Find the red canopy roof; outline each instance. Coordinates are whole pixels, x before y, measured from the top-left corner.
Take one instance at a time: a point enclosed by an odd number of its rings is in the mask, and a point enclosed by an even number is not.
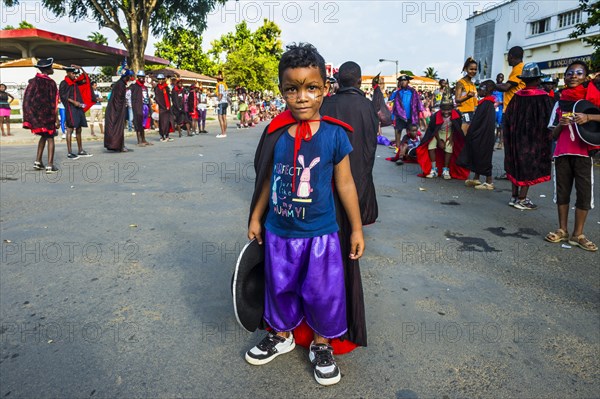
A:
[[[0,30],[0,55],[15,59],[31,57],[42,58],[52,57],[55,61],[66,65],[75,64],[83,66],[117,66],[129,55],[127,51],[108,46],[98,44],[88,41],[59,34],[38,29],[15,29],[13,30]],[[146,55],[144,58],[146,63],[168,65],[170,61],[157,57]]]

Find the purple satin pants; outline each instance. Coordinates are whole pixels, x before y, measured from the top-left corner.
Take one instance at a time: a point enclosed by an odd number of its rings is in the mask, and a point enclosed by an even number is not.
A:
[[[275,331],[291,331],[305,319],[307,324],[319,335],[326,338],[335,338],[343,335],[347,330],[344,266],[337,232],[327,235],[310,238],[284,238],[267,231],[265,233],[265,304],[264,319]]]

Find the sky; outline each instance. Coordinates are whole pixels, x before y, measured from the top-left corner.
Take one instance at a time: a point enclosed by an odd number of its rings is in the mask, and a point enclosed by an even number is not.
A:
[[[379,62],[379,59],[398,60],[399,70],[407,69],[418,75],[427,67],[434,67],[441,77],[455,80],[461,77],[461,71],[465,56],[466,19],[476,10],[481,10],[503,1],[395,1],[391,0],[381,1],[313,1],[260,1],[242,0],[229,2],[213,10],[207,19],[207,28],[203,35],[203,46],[205,50],[210,46],[210,42],[224,34],[235,30],[235,25],[245,19],[252,31],[261,25],[264,18],[272,20],[281,27],[283,45],[295,42],[308,42],[313,44],[328,62],[337,67],[345,61],[354,61],[361,65],[363,75],[374,75],[380,72],[384,75],[395,74],[395,62]],[[99,29],[97,23],[91,19],[75,23],[66,17],[58,18],[42,7],[41,1],[23,1],[16,7],[0,6],[0,27],[7,25],[16,26],[23,19],[38,28],[84,39],[92,32],[98,31],[109,38],[109,46],[123,48],[115,42],[116,36],[110,29]],[[154,55],[154,43],[160,39],[151,37],[145,54]]]

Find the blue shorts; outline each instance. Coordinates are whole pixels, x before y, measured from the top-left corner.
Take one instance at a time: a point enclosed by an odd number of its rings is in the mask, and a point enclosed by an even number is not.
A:
[[[217,109],[217,114],[220,115],[227,115],[227,113],[228,103],[219,103]]]

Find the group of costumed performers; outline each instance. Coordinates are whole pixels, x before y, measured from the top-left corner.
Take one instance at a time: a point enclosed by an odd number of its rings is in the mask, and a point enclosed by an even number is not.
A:
[[[367,344],[364,305],[358,260],[362,256],[364,245],[359,204],[348,155],[353,150],[348,137],[352,127],[336,119],[319,115],[326,89],[326,72],[324,59],[311,44],[290,45],[281,58],[279,66],[280,89],[289,109],[273,119],[261,136],[255,156],[256,182],[250,210],[248,237],[256,240],[264,246],[265,299],[263,326],[271,329],[261,342],[246,353],[245,360],[254,365],[266,364],[278,356],[291,351],[297,343],[308,347],[315,380],[324,386],[340,382],[341,374],[333,356],[333,352],[342,353]]]
[[[512,185],[512,195],[509,205],[521,210],[530,210],[538,208],[527,196],[529,187],[550,180],[552,160],[552,142],[551,133],[547,126],[552,111],[552,98],[543,90],[539,89],[541,80],[544,76],[536,63],[529,63],[524,65],[521,74],[517,77],[524,82],[525,87],[515,93],[508,106],[504,115],[503,130],[504,150],[505,154],[504,167],[506,174]]]
[[[495,89],[495,83],[491,80],[486,80],[480,84],[477,90],[480,99],[468,127],[467,134],[465,138],[465,144],[457,160],[458,165],[467,169],[474,173],[474,178],[465,180],[465,185],[480,190],[494,190],[492,175],[493,168],[492,159],[495,141],[496,119],[495,103],[496,99],[492,94]],[[482,183],[479,176],[484,176],[486,180]]]
[[[137,138],[137,145],[141,147],[149,146],[154,144],[147,141],[145,137],[145,123],[148,118],[150,110],[150,101],[148,89],[145,84],[145,72],[141,70],[136,73],[136,81],[130,85],[131,99],[133,115],[133,124]]]
[[[33,166],[35,170],[45,170],[49,175],[58,172],[58,168],[54,167],[54,159],[55,147],[54,138],[60,125],[57,113],[58,88],[54,80],[49,75],[54,74],[53,63],[53,58],[39,59],[35,66],[39,71],[34,78],[30,79],[23,95],[23,128],[31,130],[32,133],[40,137],[38,145],[36,159]],[[48,144],[48,159],[46,167],[42,161],[43,153],[47,142]]]
[[[125,152],[129,151],[124,142],[124,131],[127,112],[126,99],[127,84],[135,79],[133,71],[126,68],[120,68],[121,77],[113,86],[110,98],[109,98],[105,114],[105,125],[104,146],[108,151]]]
[[[83,150],[82,142],[82,127],[88,127],[87,120],[85,114],[92,106],[96,102],[92,97],[92,92],[91,82],[88,76],[79,65],[71,65],[71,67],[65,67],[66,75],[64,79],[59,86],[59,97],[65,109],[67,133],[66,132],[67,153],[67,158],[72,159],[77,159],[80,157],[88,157],[92,155]],[[73,153],[72,148],[72,134],[73,130],[75,131],[78,150],[77,154]]]

